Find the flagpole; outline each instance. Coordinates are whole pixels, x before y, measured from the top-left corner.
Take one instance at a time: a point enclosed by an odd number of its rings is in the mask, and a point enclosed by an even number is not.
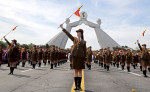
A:
[[[12,32],[10,31],[4,36],[3,37],[1,40],[4,40],[2,39],[10,33]]]
[[[1,39],[2,41],[5,36],[6,36],[11,33],[11,32],[16,29],[17,25],[15,28],[15,29],[14,28],[10,31],[4,36],[3,37],[2,39],[1,37]]]
[[[69,18],[71,18],[72,17],[74,13],[68,17]],[[82,5],[77,9],[79,9],[84,5]],[[65,21],[61,24],[63,24],[67,21]],[[61,27],[59,26],[57,29],[59,29]]]
[[[138,40],[143,36],[143,32],[142,34],[138,39]],[[144,35],[145,33],[147,29],[145,29],[144,31]],[[136,45],[136,42],[135,43]]]
[[[74,13],[73,14],[68,17],[68,18],[72,17]],[[65,21],[61,24],[63,24],[67,21]],[[57,29],[59,29],[61,27],[59,26]]]

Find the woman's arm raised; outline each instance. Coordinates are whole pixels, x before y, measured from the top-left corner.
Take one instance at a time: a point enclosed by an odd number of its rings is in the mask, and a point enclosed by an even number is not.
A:
[[[63,24],[61,24],[60,27],[65,34],[73,41],[74,41],[74,37],[65,29],[63,28]]]

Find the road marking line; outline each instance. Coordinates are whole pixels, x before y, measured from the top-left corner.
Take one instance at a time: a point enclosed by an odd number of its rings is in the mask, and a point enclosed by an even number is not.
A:
[[[79,92],[85,92],[85,88],[84,79],[84,70],[82,70],[82,80],[81,85],[82,91]]]
[[[72,87],[71,92],[75,92],[74,87],[75,89],[75,82],[74,82]]]
[[[134,75],[141,76],[142,76],[142,75],[135,73],[131,72],[127,72],[129,73]],[[120,69],[121,71],[121,68],[117,68]],[[128,71],[124,70],[126,72]]]
[[[79,92],[85,92],[85,88],[84,81],[84,70],[82,70],[82,78],[81,85],[82,91]],[[75,86],[75,81],[72,86],[71,92],[77,92],[74,90]]]
[[[34,69],[27,69],[29,70],[20,71],[22,72],[26,72]]]
[[[130,72],[129,73],[139,76],[141,76],[141,75],[136,73]]]
[[[26,70],[20,72],[25,72],[33,70],[34,69],[30,69]],[[39,68],[41,67],[36,67],[35,70]],[[44,66],[41,66],[42,69]]]

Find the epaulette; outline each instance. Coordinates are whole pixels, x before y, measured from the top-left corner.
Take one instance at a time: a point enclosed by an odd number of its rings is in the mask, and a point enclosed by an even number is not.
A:
[[[74,39],[76,39],[78,38],[74,36]]]
[[[85,43],[86,43],[86,41],[82,41]]]

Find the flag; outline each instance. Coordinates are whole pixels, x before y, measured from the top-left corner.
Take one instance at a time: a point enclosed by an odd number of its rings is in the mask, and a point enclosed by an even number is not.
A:
[[[19,26],[17,26],[13,28],[12,31],[13,31]]]
[[[145,29],[142,34],[144,37],[144,35],[146,31]]]
[[[79,10],[80,12],[80,9],[83,5],[82,6],[78,8],[78,9],[74,14],[79,17],[80,17]]]

